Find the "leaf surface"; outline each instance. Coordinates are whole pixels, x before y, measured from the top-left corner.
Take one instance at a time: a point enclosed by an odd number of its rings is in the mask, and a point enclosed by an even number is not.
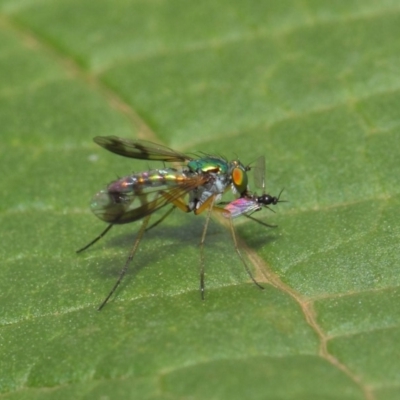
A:
[[[181,1],[0,0],[0,122],[1,126],[0,279],[0,399],[245,399],[391,400],[400,398],[399,250],[400,152],[400,9],[397,1],[297,2]],[[168,219],[145,235],[124,282],[102,312],[95,311],[113,285],[132,245],[138,223],[113,228],[97,245],[78,256],[75,252],[106,228],[91,212],[88,205],[92,196],[115,178],[162,165],[118,157],[93,144],[93,136],[111,135],[156,141],[184,153],[207,152],[251,163],[264,154],[267,165],[267,191],[274,196],[284,187],[282,198],[289,201],[253,215],[265,223],[280,225],[274,230],[244,218],[235,221],[241,250],[265,291],[253,286],[234,250],[229,230],[213,219],[206,238],[206,301],[199,300],[200,239],[205,218],[175,211]]]

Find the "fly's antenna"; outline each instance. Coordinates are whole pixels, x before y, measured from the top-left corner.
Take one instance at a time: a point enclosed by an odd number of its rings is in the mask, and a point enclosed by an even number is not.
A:
[[[276,203],[283,202],[290,202],[287,200],[280,200],[281,195],[284,190],[284,188],[282,188],[278,196],[277,195],[277,199]]]
[[[250,162],[250,163],[245,166],[245,170],[248,171],[250,171],[253,167],[254,169],[254,165],[258,159],[254,159],[254,160]]]

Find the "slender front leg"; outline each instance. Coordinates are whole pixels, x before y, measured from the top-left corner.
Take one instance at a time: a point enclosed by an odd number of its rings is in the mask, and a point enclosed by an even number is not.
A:
[[[98,309],[99,312],[106,304],[117,288],[120,284],[123,278],[127,271],[129,265],[135,254],[141,239],[142,238],[147,226],[150,219],[150,215],[143,218],[142,224],[133,245],[124,266],[120,272],[119,277],[115,284],[105,299],[101,304]]]
[[[75,252],[78,253],[82,252],[90,247],[103,237],[112,227],[115,224],[109,224],[106,229],[102,232],[96,238],[86,245],[80,249]]]
[[[176,207],[177,206],[172,206],[163,216],[146,229],[146,232],[160,224],[165,219],[169,216]]]
[[[206,299],[205,298],[205,283],[204,276],[205,272],[204,265],[204,245],[209,222],[211,217],[211,213],[213,209],[215,200],[215,196],[212,196],[202,205],[201,210],[196,213],[197,214],[205,210],[205,206],[208,205],[208,210],[200,244],[200,252],[201,256],[200,265],[200,291],[202,300]]]
[[[237,240],[235,230],[234,231],[233,218],[231,217],[228,218],[235,250],[241,261],[244,266],[247,273],[255,285],[261,289],[265,288],[259,284],[255,279],[252,274],[240,251]],[[225,216],[227,212],[230,212],[225,209],[217,206],[214,206],[213,209],[214,211],[225,214]]]

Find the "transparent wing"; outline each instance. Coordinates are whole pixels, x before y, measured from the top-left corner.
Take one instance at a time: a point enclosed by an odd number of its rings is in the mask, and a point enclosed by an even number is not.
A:
[[[224,208],[227,212],[222,214],[227,218],[235,218],[244,214],[251,213],[255,211],[260,210],[260,205],[255,201],[251,198],[246,198],[242,197],[244,198],[239,198],[227,204]]]
[[[167,147],[147,141],[141,140],[132,140],[121,138],[114,136],[98,136],[93,139],[95,143],[112,152],[126,157],[138,159],[171,162],[186,162],[192,159],[192,158],[182,153],[177,152]]]
[[[265,191],[265,157],[261,156],[256,160],[254,170],[254,178],[256,187],[262,189],[262,193],[266,192]]]
[[[116,192],[111,192],[106,189],[99,192],[94,196],[91,206],[92,210],[97,217],[109,223],[118,224],[122,224],[132,222],[140,219],[154,212],[180,198],[196,188],[204,184],[207,179],[203,176],[196,175],[188,178],[183,182],[179,182],[175,186],[166,188],[160,187],[155,188],[154,191],[147,191],[143,193],[129,192],[130,193]]]

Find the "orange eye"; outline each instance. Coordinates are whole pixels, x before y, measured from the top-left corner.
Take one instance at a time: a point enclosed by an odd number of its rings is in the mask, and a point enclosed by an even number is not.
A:
[[[243,171],[239,168],[234,168],[232,174],[232,179],[235,186],[240,186],[243,180],[243,175],[244,175]]]
[[[247,190],[247,176],[246,172],[242,169],[238,167],[237,167],[232,170],[232,180],[233,184],[239,193],[241,194]]]

